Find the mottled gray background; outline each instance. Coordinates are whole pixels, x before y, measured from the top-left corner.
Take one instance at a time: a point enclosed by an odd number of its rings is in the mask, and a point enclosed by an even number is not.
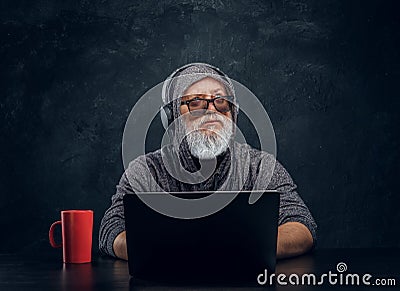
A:
[[[178,66],[195,61],[208,62],[219,67],[233,78],[245,85],[259,97],[269,114],[276,131],[279,160],[284,164],[298,184],[300,193],[311,209],[319,225],[319,247],[399,247],[399,134],[400,26],[398,1],[294,0],[266,1],[171,1],[96,1],[92,0],[72,1],[14,1],[1,1],[0,52],[0,227],[1,233],[0,252],[29,251],[47,245],[47,233],[50,223],[59,218],[61,209],[88,208],[95,210],[95,248],[99,223],[122,172],[121,143],[125,121],[136,100],[151,87],[159,83]],[[156,148],[161,130],[158,120],[154,123],[154,139],[149,137],[149,148]],[[249,133],[251,143],[256,143],[256,136]],[[243,132],[249,126],[242,120]]]

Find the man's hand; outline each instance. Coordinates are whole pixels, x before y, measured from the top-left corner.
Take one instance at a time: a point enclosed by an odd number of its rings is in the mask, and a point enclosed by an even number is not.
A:
[[[126,239],[126,231],[122,231],[124,232],[119,233],[115,239],[113,244],[113,248],[115,255],[119,258],[124,260],[128,260],[127,248]]]
[[[310,250],[313,245],[313,239],[311,234],[308,228],[304,225],[298,222],[288,222],[283,224],[278,227],[277,250],[277,257],[278,259],[290,257],[300,255]]]

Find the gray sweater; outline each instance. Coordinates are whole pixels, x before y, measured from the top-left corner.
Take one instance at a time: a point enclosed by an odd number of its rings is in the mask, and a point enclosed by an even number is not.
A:
[[[211,177],[201,183],[196,184],[184,183],[172,177],[164,165],[161,152],[170,153],[174,151],[172,147],[165,147],[159,150],[139,157],[131,162],[121,178],[115,194],[111,199],[111,206],[107,209],[101,222],[99,234],[99,248],[102,253],[114,256],[113,243],[116,236],[125,229],[123,201],[123,196],[137,192],[156,192],[163,191],[170,192],[218,190],[224,191],[235,190],[276,190],[280,191],[279,225],[289,222],[300,222],[310,230],[315,243],[317,226],[309,210],[296,191],[296,186],[286,169],[270,154],[253,148],[245,144],[234,143],[230,150],[218,159],[217,168]],[[185,158],[180,161],[188,171],[195,171],[199,169],[199,164],[197,160],[186,152]]]

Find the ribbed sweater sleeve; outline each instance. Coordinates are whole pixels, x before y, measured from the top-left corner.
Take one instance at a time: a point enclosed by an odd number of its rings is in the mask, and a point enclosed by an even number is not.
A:
[[[115,194],[112,196],[111,201],[112,199],[111,207],[107,209],[105,213],[101,222],[99,233],[99,248],[102,253],[110,255],[115,257],[115,254],[113,250],[113,244],[115,237],[125,229],[124,216],[123,200],[123,196],[127,193],[133,193],[131,188],[128,182],[126,176],[125,172],[121,178]]]
[[[279,225],[283,224],[287,222],[297,222],[301,223],[306,226],[309,230],[313,238],[314,242],[314,247],[317,239],[317,225],[311,213],[306,205],[297,192],[297,185],[293,181],[291,177],[285,168],[277,161],[276,162],[274,172],[272,178],[268,188],[277,190],[281,192],[280,198],[279,219]]]
[[[116,187],[116,192],[111,199],[111,206],[106,211],[101,222],[99,232],[99,248],[101,253],[116,257],[113,248],[113,242],[118,234],[125,230],[125,221],[123,201],[124,194],[133,194],[136,192],[141,192],[145,191],[148,179],[146,177],[147,174],[146,169],[144,157],[142,157],[132,161],[124,173],[121,178],[118,185]]]

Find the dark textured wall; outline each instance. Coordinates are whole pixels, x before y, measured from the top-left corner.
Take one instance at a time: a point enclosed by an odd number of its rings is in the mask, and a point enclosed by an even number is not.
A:
[[[150,88],[160,82],[177,67],[188,62],[201,61],[214,64],[250,89],[259,97],[269,114],[276,131],[279,160],[284,164],[298,184],[300,193],[312,211],[319,225],[319,247],[400,247],[398,231],[400,220],[398,208],[399,150],[399,136],[400,26],[398,1],[322,1],[318,0],[296,1],[216,1],[51,1],[2,1],[0,5],[0,138],[0,208],[1,252],[30,250],[47,244],[47,233],[50,223],[58,218],[61,209],[86,208],[95,209],[95,239],[100,221],[122,172],[121,141],[125,121],[136,100]]]

